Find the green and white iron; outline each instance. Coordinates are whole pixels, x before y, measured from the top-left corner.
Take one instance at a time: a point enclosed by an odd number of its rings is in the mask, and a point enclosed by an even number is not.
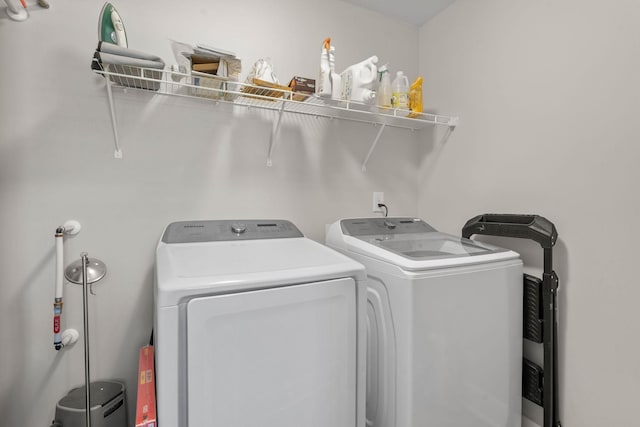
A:
[[[98,31],[98,36],[100,41],[116,44],[122,47],[128,47],[125,29],[121,18],[112,3],[106,2],[101,10],[99,18]]]

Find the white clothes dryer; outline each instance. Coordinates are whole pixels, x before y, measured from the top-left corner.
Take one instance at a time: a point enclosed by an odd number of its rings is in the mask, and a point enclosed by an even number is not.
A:
[[[522,263],[517,253],[482,243],[438,232],[422,220],[413,218],[366,218],[362,219],[344,219],[333,224],[327,229],[326,243],[364,265],[367,271],[368,300],[367,385],[366,418],[369,427],[519,427],[521,423],[522,312],[523,306]]]
[[[308,426],[365,427],[365,404],[366,276],[363,267],[351,259],[307,238],[291,222],[280,220],[248,220],[244,221],[193,221],[172,223],[165,230],[156,250],[155,337],[158,420],[162,426],[189,427],[203,426],[264,427],[291,427]]]

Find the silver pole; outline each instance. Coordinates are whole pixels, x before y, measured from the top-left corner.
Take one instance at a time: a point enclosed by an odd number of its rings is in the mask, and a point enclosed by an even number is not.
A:
[[[91,427],[90,382],[90,369],[89,336],[88,311],[87,271],[88,263],[88,254],[85,252],[81,253],[82,264],[83,305],[84,335],[84,351],[85,373],[85,401],[86,427]]]

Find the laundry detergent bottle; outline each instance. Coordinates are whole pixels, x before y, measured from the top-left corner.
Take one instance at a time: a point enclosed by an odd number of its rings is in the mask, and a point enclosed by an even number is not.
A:
[[[342,86],[341,99],[349,101],[362,102],[366,103],[374,100],[376,95],[375,90],[377,83],[377,67],[378,57],[375,55],[359,63],[352,65],[341,73]]]
[[[408,110],[409,108],[409,85],[407,77],[402,71],[398,71],[394,80],[392,83],[392,107],[397,109]]]
[[[423,111],[423,98],[422,91],[423,83],[423,79],[420,75],[410,86],[409,101],[409,106],[411,111],[408,117],[414,118],[420,116]]]

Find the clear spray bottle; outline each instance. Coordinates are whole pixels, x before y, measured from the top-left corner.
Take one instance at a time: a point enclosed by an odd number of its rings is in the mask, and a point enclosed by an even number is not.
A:
[[[387,63],[379,68],[378,72],[379,76],[379,85],[376,97],[377,106],[381,108],[391,108],[391,104],[392,92],[390,78]]]

